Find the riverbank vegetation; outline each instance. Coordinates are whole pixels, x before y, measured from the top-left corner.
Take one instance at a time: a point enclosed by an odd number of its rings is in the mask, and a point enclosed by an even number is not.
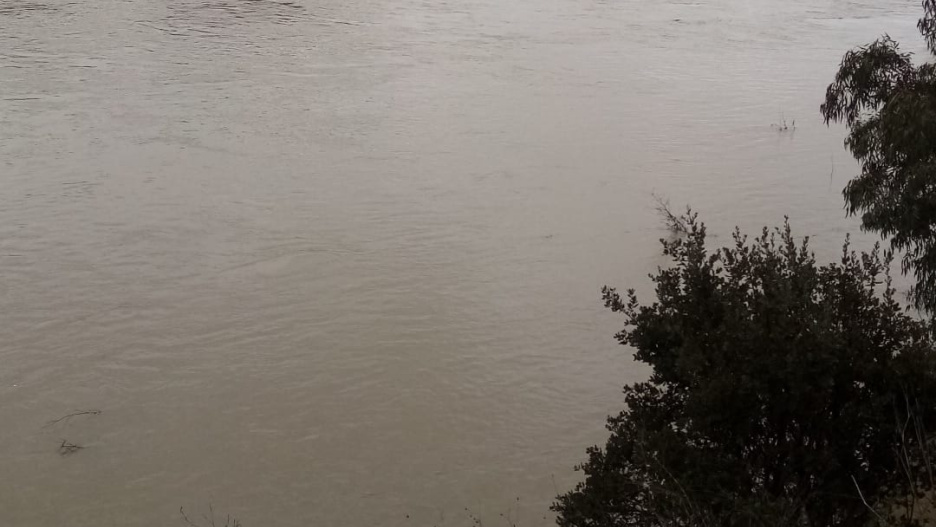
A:
[[[933,486],[928,431],[936,429],[932,408],[936,400],[936,362],[929,324],[907,315],[889,282],[888,259],[879,252],[857,253],[845,243],[840,262],[819,266],[808,249],[808,240],[796,244],[790,226],[749,239],[736,232],[733,245],[710,252],[706,246],[706,227],[693,215],[687,215],[687,236],[662,243],[673,265],[655,275],[656,302],[642,305],[632,291],[622,295],[610,287],[603,290],[606,307],[625,316],[625,327],[616,338],[635,350],[635,359],[653,367],[649,380],[624,387],[626,409],[608,421],[611,437],[604,448],[591,448],[582,467],[586,479],[574,490],[560,497],[555,505],[561,526],[720,526],[779,525],[802,526],[866,525],[880,516],[911,522],[918,519],[920,494]]]
[[[661,242],[672,264],[652,277],[657,299],[643,304],[632,291],[602,290],[606,307],[624,316],[624,328],[616,338],[634,351],[634,359],[652,367],[649,380],[624,386],[625,410],[607,421],[610,437],[604,447],[591,447],[581,467],[585,479],[573,490],[559,496],[554,506],[561,527],[688,526],[936,526],[936,437],[936,356],[932,316],[936,309],[936,64],[917,62],[886,36],[846,54],[820,108],[826,122],[844,122],[849,131],[845,144],[861,165],[861,172],[843,190],[847,213],[861,215],[862,229],[879,234],[891,244],[888,251],[854,252],[846,242],[839,262],[817,265],[806,241],[796,242],[789,224],[751,239],[736,231],[733,245],[713,250],[706,246],[706,228],[692,213],[683,217],[686,235]],[[893,254],[900,254],[902,271],[916,279],[908,297],[918,312],[908,310],[891,286],[890,265]],[[936,0],[924,0],[919,28],[931,53],[936,55]]]
[[[828,88],[821,111],[826,122],[844,122],[850,131],[844,143],[861,165],[861,173],[849,182],[843,192],[849,214],[860,214],[863,228],[889,238],[892,248],[903,253],[902,272],[914,274],[916,281],[910,295],[917,308],[936,312],[936,186],[936,63],[914,64],[912,54],[901,52],[898,44],[887,35],[868,45],[851,51],[845,55],[833,82]],[[931,54],[936,54],[936,0],[923,0],[924,15],[917,23]]]

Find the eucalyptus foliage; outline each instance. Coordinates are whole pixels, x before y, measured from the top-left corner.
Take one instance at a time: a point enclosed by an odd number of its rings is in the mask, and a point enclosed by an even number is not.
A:
[[[890,238],[892,248],[901,252],[903,272],[915,275],[916,284],[909,293],[916,307],[932,312],[936,311],[936,65],[930,63],[914,64],[912,55],[901,51],[897,42],[886,35],[871,44],[848,52],[844,57],[833,82],[828,88],[821,110],[826,122],[844,122],[850,130],[845,144],[861,165],[861,173],[849,182],[844,191],[848,213],[861,215],[863,228]],[[936,53],[936,0],[924,0],[924,16],[918,21],[918,27],[926,42],[930,54]]]

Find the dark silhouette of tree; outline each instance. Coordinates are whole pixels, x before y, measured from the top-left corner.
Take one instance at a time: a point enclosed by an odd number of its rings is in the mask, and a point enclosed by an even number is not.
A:
[[[763,233],[751,242],[736,231],[733,246],[710,252],[705,248],[705,226],[689,214],[685,237],[662,244],[674,264],[653,276],[657,299],[652,305],[641,305],[632,290],[623,296],[610,287],[602,290],[606,307],[623,315],[627,324],[616,339],[635,350],[635,359],[653,367],[649,380],[624,387],[625,411],[607,421],[611,435],[605,446],[588,449],[588,460],[580,467],[586,478],[572,491],[559,497],[553,507],[562,527],[685,526],[858,526],[892,515],[913,526],[915,500],[904,500],[898,509],[887,510],[893,500],[920,496],[934,485],[929,471],[929,443],[923,431],[934,429],[930,410],[936,400],[936,370],[929,326],[906,315],[889,283],[888,260],[877,251],[858,254],[845,246],[839,263],[818,267],[805,241],[796,244],[789,228]]]
[[[904,273],[913,273],[917,284],[910,290],[910,297],[918,308],[936,312],[936,65],[929,63],[915,65],[910,54],[901,52],[897,43],[886,35],[871,44],[848,52],[844,57],[833,83],[829,86],[821,110],[826,122],[844,122],[850,131],[844,144],[861,164],[861,173],[845,186],[844,194],[849,214],[861,213],[863,228],[890,238],[892,248],[903,252],[902,267]],[[917,24],[931,54],[936,52],[936,0],[923,0],[924,15]]]

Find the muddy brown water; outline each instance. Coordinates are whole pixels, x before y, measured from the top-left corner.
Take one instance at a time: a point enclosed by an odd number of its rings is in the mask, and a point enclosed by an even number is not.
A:
[[[810,234],[820,259],[831,259],[858,222],[843,215],[840,189],[856,168],[841,146],[843,131],[823,126],[817,106],[844,50],[887,32],[915,47],[916,1],[621,0],[294,0],[0,0],[0,525],[15,527],[178,526],[180,506],[194,516],[213,511],[237,516],[246,527],[471,525],[471,514],[487,524],[547,525],[551,496],[573,484],[586,447],[604,440],[603,417],[620,409],[619,386],[647,375],[612,338],[621,321],[601,308],[597,290],[605,283],[648,291],[647,275],[662,263],[656,240],[664,235],[650,193],[697,208],[719,242],[736,223],[749,230],[790,217],[798,234]],[[85,448],[60,456],[62,440]],[[101,410],[49,424],[67,413]]]

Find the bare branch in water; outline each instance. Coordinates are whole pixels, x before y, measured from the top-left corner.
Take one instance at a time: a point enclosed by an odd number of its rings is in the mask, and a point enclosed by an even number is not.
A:
[[[209,503],[209,514],[203,514],[204,523],[197,523],[189,518],[184,511],[184,507],[180,507],[179,512],[183,523],[190,527],[244,527],[237,519],[227,515],[223,524],[216,524],[213,509],[213,505]]]
[[[67,456],[76,452],[81,449],[86,448],[63,439],[61,444],[59,448],[59,452],[61,456]]]
[[[184,507],[180,506],[180,511],[179,511],[182,519],[185,524],[190,526],[193,527],[198,527],[198,525],[191,521],[187,516],[184,511]]]
[[[42,427],[44,428],[63,421],[66,421],[73,417],[84,415],[97,415],[101,413],[101,410],[93,409],[89,410],[77,411],[73,413],[66,415],[54,420],[48,422]]]

